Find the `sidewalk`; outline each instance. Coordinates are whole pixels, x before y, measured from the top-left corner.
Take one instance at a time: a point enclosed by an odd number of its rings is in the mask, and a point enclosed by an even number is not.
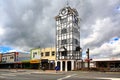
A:
[[[27,70],[23,69],[0,69],[1,72],[25,72]]]
[[[65,74],[67,72],[61,71],[57,71],[57,72],[54,70],[44,70],[46,71],[40,70],[28,69],[9,69],[11,70],[7,69],[0,69],[1,72],[13,72],[13,73],[17,72],[15,73],[20,72],[27,72],[33,74]]]
[[[34,74],[65,74],[67,72],[62,71],[58,71],[56,72],[55,70],[51,70],[39,71],[40,70],[32,72]]]

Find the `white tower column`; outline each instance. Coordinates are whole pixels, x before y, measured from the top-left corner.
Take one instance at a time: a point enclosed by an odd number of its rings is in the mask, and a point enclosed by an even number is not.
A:
[[[60,61],[60,71],[63,71],[63,61]]]
[[[74,70],[74,61],[71,61],[71,70]]]
[[[55,61],[55,66],[57,66],[57,61]]]
[[[69,61],[65,61],[65,71],[68,71],[67,67],[68,68],[67,62]]]

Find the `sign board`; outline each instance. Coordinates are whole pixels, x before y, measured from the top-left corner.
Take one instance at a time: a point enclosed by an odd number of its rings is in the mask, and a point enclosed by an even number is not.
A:
[[[40,60],[30,60],[30,63],[40,63]]]

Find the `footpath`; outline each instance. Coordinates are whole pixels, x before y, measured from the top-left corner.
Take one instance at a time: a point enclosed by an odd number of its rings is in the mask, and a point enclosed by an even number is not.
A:
[[[33,74],[65,74],[67,72],[63,71],[57,71],[57,72],[54,70],[44,70],[46,71],[41,70],[29,69],[0,69],[0,72],[5,72],[14,73],[23,72],[27,72]]]

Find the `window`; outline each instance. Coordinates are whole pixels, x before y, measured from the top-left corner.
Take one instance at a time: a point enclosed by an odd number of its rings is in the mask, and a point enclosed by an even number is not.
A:
[[[37,56],[37,52],[33,52],[33,58],[34,58],[36,54]]]
[[[41,54],[41,58],[43,55],[43,51]]]
[[[61,20],[60,19],[61,23],[66,23],[68,21],[67,18],[62,19]]]
[[[52,56],[56,55],[55,54],[54,50],[53,52],[52,50]]]
[[[61,34],[61,30],[57,30],[57,34],[60,35]]]
[[[61,41],[61,43],[62,45],[67,44],[67,39],[65,39]]]
[[[64,28],[61,30],[61,34],[63,34],[67,33],[67,29],[65,28]]]
[[[78,44],[78,40],[76,38],[75,40],[75,44]]]
[[[11,56],[10,55],[10,59],[13,59],[15,57]]]
[[[66,51],[62,51],[64,52],[61,52],[62,57],[63,56],[67,56],[67,52]]]
[[[45,52],[45,56],[49,56],[49,52]]]
[[[76,15],[75,17],[74,15],[73,22],[77,24],[78,24],[79,20]]]
[[[78,33],[78,29],[77,28],[73,28],[73,32]]]

